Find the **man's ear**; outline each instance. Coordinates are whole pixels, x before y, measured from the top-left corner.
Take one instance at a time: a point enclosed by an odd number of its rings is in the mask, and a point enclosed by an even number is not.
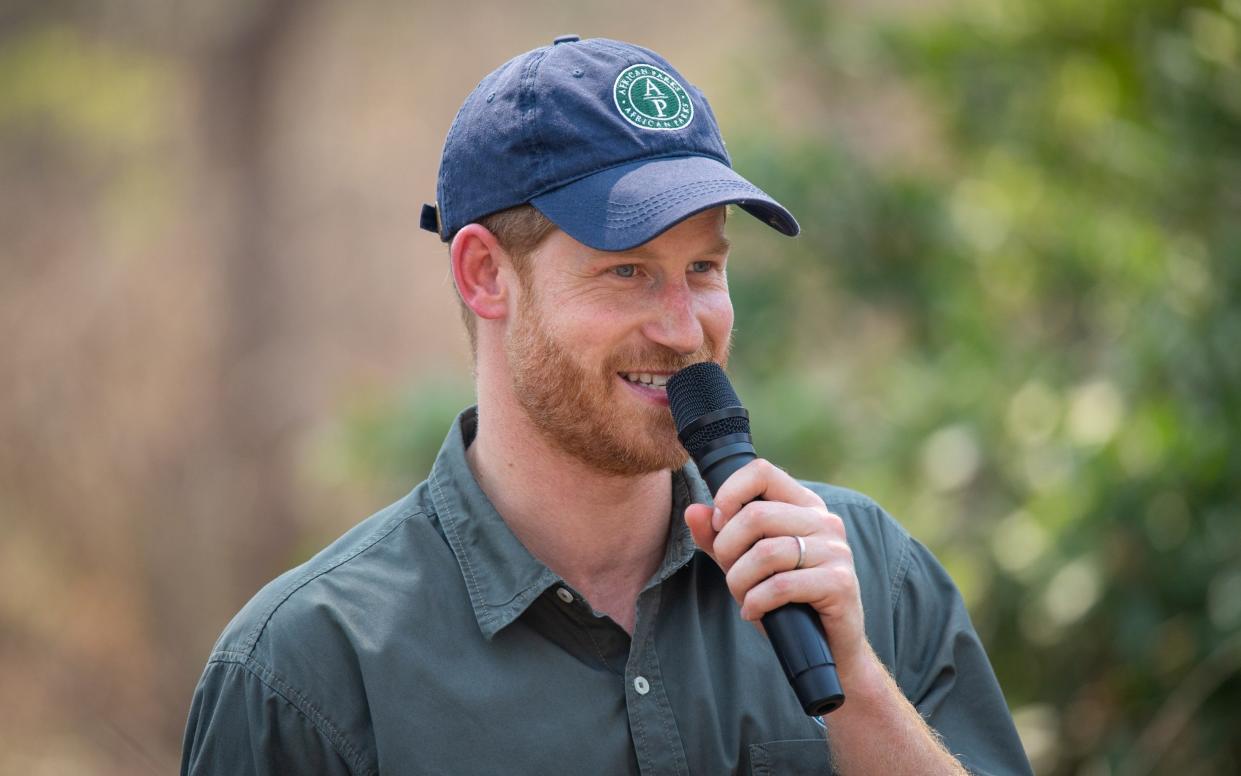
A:
[[[485,319],[499,319],[507,315],[509,295],[506,279],[501,273],[501,267],[509,262],[509,257],[493,234],[480,224],[471,223],[460,230],[454,237],[451,247],[451,262],[455,284],[464,303],[478,316]]]

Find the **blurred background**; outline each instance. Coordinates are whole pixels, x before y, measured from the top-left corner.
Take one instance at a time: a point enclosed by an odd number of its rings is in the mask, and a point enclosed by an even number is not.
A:
[[[1241,132],[1241,2],[1006,0],[559,3],[234,0],[196,3],[149,0],[0,2],[0,428],[0,774],[173,773],[191,694],[215,636],[258,587],[422,480],[454,414],[472,401],[469,362],[443,246],[416,227],[419,205],[433,198],[440,143],[461,100],[498,63],[563,33],[623,38],[659,50],[710,96],[738,168],[797,213],[805,233],[792,242],[741,216],[730,221],[737,342],[732,371],[755,419],[759,449],[798,475],[866,490],[940,555],[962,588],[1039,774],[1241,773]]]

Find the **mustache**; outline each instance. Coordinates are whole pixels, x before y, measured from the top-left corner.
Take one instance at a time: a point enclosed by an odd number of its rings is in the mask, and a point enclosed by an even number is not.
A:
[[[714,341],[706,341],[700,349],[690,354],[683,354],[671,349],[659,346],[633,347],[621,350],[608,359],[604,371],[609,375],[619,372],[675,372],[693,364],[705,361],[714,361],[722,367],[726,366],[728,358],[728,348],[720,349]]]

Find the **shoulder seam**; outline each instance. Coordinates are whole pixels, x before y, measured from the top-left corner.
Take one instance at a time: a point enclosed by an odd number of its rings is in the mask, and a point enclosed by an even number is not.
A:
[[[833,503],[844,506],[854,506],[866,508],[874,508],[878,506],[872,498],[865,496],[849,496],[841,498],[833,498]]]
[[[257,618],[258,622],[252,630],[242,641],[236,651],[248,657],[252,655],[261,635],[278,609],[297,591],[315,579],[337,568],[361,554],[390,534],[410,518],[417,514],[426,514],[423,509],[411,505],[384,524],[351,551],[326,562],[323,566],[310,569],[288,584],[287,589]],[[219,654],[229,652],[225,650]]]
[[[913,537],[906,531],[902,531],[900,535],[902,539],[898,561],[891,582],[890,598],[893,617],[899,605],[904,586],[904,582],[912,561],[912,551]]]
[[[214,653],[207,664],[237,665],[291,705],[331,744],[333,748],[354,771],[362,776],[370,776],[377,773],[377,769],[367,764],[361,751],[343,735],[308,698],[282,678],[278,673],[249,655],[233,652]]]
[[[810,489],[822,498],[830,509],[833,505],[846,506],[853,506],[867,508],[878,508],[877,502],[872,498],[862,493],[819,482],[799,479],[798,483]],[[827,495],[832,495],[831,502],[827,504]],[[833,494],[829,491],[838,491]]]

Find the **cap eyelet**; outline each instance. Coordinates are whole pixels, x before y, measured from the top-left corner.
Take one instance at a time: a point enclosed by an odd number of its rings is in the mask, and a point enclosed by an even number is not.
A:
[[[584,71],[580,68],[575,68],[572,72],[572,76],[576,78],[580,78],[584,75]]]
[[[486,98],[486,103],[492,103],[495,98],[496,94],[495,92],[491,92]]]

